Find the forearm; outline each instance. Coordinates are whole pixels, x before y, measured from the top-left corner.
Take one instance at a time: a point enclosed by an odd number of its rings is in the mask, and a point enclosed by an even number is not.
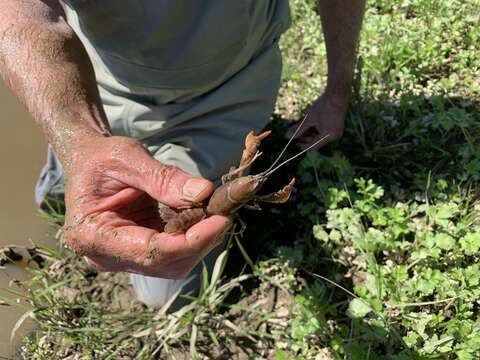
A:
[[[84,47],[64,19],[62,8],[55,0],[3,0],[0,15],[0,74],[10,88],[24,104],[42,128],[48,140],[54,147],[62,162],[68,163],[74,147],[82,138],[94,136],[106,136],[109,132],[100,101],[92,66]]]
[[[327,52],[328,74],[326,93],[345,98],[350,94],[353,76],[357,43],[363,19],[365,8],[365,0],[318,0],[318,4],[325,40]]]

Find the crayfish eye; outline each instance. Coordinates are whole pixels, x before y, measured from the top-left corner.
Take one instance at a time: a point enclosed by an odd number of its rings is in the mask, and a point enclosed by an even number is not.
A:
[[[265,179],[254,176],[251,176],[248,180],[248,186],[250,190],[251,191],[255,191],[259,189],[263,183],[264,183]]]
[[[256,193],[259,189],[262,182],[254,176],[243,177],[238,179],[231,184],[229,191],[230,197],[236,201],[241,202],[246,202],[250,200]]]
[[[248,177],[243,180],[240,185],[243,189],[245,193],[249,193],[256,190],[258,187],[258,181],[257,181],[252,177]]]

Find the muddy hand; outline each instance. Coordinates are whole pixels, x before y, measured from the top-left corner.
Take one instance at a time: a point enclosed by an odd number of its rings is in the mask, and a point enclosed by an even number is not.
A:
[[[316,100],[311,107],[304,124],[299,128],[295,138],[298,144],[302,149],[306,148],[316,140],[325,136],[329,137],[314,148],[317,149],[331,142],[339,139],[343,134],[348,103],[348,99],[338,98],[332,96],[324,95]],[[286,137],[289,139],[293,136],[300,124],[296,124],[287,131]]]
[[[217,215],[206,218],[183,232],[169,234],[164,232],[164,223],[160,218],[158,212],[158,201],[174,208],[188,206],[189,202],[198,203],[209,197],[214,189],[213,184],[207,180],[190,176],[175,167],[164,165],[152,158],[142,146],[129,138],[121,137],[95,137],[83,141],[67,165],[65,240],[70,247],[79,254],[85,256],[90,264],[101,271],[125,271],[166,278],[180,278],[186,276],[194,266],[216,246],[221,235],[230,225],[230,220],[226,217]]]

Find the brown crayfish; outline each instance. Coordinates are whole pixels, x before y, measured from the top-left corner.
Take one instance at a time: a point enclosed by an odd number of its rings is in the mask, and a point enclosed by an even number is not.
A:
[[[193,225],[208,216],[215,215],[231,216],[241,208],[245,206],[255,209],[259,209],[258,202],[277,203],[285,203],[289,200],[295,181],[295,177],[285,186],[279,191],[264,195],[256,195],[271,174],[285,164],[317,145],[327,137],[326,136],[317,141],[306,149],[275,167],[278,162],[297,133],[295,133],[280,154],[276,160],[267,170],[255,175],[249,175],[243,176],[244,173],[261,154],[258,150],[262,141],[271,134],[271,131],[265,131],[257,136],[251,131],[247,136],[245,142],[245,147],[238,168],[232,167],[226,175],[222,176],[222,185],[217,188],[208,201],[207,206],[194,207],[177,212],[169,208],[159,208],[161,218],[166,222],[164,230],[169,233],[186,230]],[[297,132],[306,119],[305,118],[297,129]],[[249,202],[253,202],[253,205],[248,205]]]

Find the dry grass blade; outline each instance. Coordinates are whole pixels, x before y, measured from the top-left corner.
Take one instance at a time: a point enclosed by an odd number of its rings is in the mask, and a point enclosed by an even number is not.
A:
[[[209,289],[210,291],[214,291],[215,287],[217,284],[223,271],[227,255],[227,251],[225,249],[219,256],[216,261],[212,272]]]
[[[198,358],[198,354],[196,349],[196,345],[198,330],[198,328],[194,323],[191,328],[190,345],[190,354],[193,359],[197,359]]]
[[[34,318],[34,310],[31,310],[23,314],[15,324],[11,332],[10,338],[10,342],[13,342],[13,338],[14,339],[17,332],[25,321],[29,318],[35,319]]]
[[[254,342],[257,340],[255,339],[245,331],[237,326],[229,320],[225,318],[224,322],[225,326],[226,326],[232,330],[233,330],[238,334],[246,337],[253,342]]]
[[[158,320],[162,318],[166,314],[168,310],[182,292],[182,288],[179,288],[174,294],[162,307],[158,312],[154,319],[156,319]]]

